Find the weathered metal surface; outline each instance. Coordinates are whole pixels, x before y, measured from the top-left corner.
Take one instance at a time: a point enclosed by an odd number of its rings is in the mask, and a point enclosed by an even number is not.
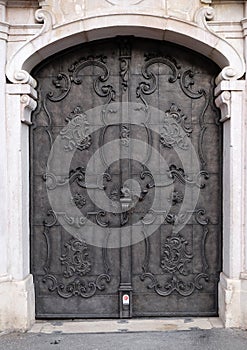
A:
[[[213,104],[213,81],[219,70],[210,61],[192,52],[165,42],[131,38],[117,38],[74,48],[51,58],[37,67],[33,73],[39,84],[39,105],[32,118],[31,141],[31,215],[32,271],[35,281],[37,317],[116,317],[190,315],[217,315],[217,284],[221,267],[221,128],[218,122],[218,113]],[[67,201],[78,209],[82,216],[75,216],[67,212],[56,212],[49,202],[48,193],[54,191],[59,194],[65,186],[69,186],[71,194]],[[47,169],[48,158],[57,135],[63,140],[63,154],[73,153],[70,168],[63,167],[64,158],[56,160],[61,173],[54,174]],[[94,226],[93,235],[97,238],[97,227],[105,232],[104,241],[101,246],[70,234],[64,227],[73,227],[75,231],[86,232],[91,229],[91,222]],[[86,177],[87,164],[98,149],[100,162],[106,165],[103,178],[99,181],[101,174],[96,172],[93,180],[89,183]],[[117,212],[104,210],[95,204],[90,192],[104,191]],[[133,103],[144,117],[143,121],[137,123],[136,116],[125,118],[123,109],[115,113],[116,103],[120,106]],[[120,159],[109,164],[108,158],[114,157],[114,148],[106,154],[101,146],[118,139],[120,143]],[[95,121],[87,115],[87,111],[100,105],[102,126],[97,129]],[[122,233],[119,237],[119,247],[109,248],[111,233],[118,228]],[[142,239],[132,245],[137,221],[142,225]],[[198,173],[188,171],[195,155],[199,164]],[[148,146],[143,149],[136,150],[132,139],[140,140]],[[152,106],[161,111],[161,119],[152,119]],[[189,195],[199,194],[197,202],[192,198],[183,208],[183,203]],[[129,245],[123,234],[125,227],[130,227]],[[137,191],[128,185],[129,178],[139,184]],[[161,165],[154,150],[166,161],[166,166]],[[125,294],[129,295],[129,303],[124,305],[122,301]],[[134,155],[139,152],[143,155],[142,160],[136,160]],[[109,114],[113,116],[114,123],[108,123]],[[155,176],[150,169],[151,164],[155,164]],[[160,192],[159,199],[155,194],[158,188]],[[61,216],[65,224],[61,226]]]

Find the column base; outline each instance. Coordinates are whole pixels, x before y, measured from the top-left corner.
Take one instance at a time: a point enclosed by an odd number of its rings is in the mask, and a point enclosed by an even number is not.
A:
[[[224,273],[221,273],[219,285],[219,315],[223,322],[226,328],[240,328],[247,329],[247,274],[242,274],[240,279],[231,279],[227,277]]]
[[[35,320],[35,305],[34,290],[33,279],[32,275],[28,275],[24,280],[20,281],[12,281],[0,280],[0,331],[25,331],[31,328]]]

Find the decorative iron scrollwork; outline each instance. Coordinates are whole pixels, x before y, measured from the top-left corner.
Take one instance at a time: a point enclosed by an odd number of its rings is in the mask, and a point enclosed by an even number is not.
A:
[[[180,234],[176,236],[171,236],[167,237],[165,242],[162,247],[162,251],[161,262],[160,266],[164,272],[173,273],[178,272],[183,275],[188,275],[189,273],[188,268],[188,264],[193,260],[193,254],[189,252],[187,247],[189,242],[185,240]]]
[[[127,125],[123,125],[122,123],[121,127],[121,131],[120,136],[121,142],[123,146],[128,147],[130,142],[130,129]]]
[[[92,66],[98,67],[104,72],[96,78],[93,83],[95,93],[99,96],[104,98],[108,98],[106,105],[115,100],[116,93],[112,85],[105,85],[110,75],[109,70],[106,64],[107,57],[103,55],[99,55],[95,56],[90,55],[80,59],[72,64],[68,69],[69,74],[62,72],[60,72],[55,80],[53,80],[53,84],[58,91],[58,95],[55,95],[54,91],[50,91],[45,97],[52,102],[58,102],[64,99],[69,93],[71,89],[72,83],[79,85],[83,83],[82,78],[78,75],[84,68]],[[46,114],[50,115],[45,101]]]
[[[121,40],[119,46],[119,50],[120,70],[120,75],[122,82],[122,86],[123,92],[127,91],[128,85],[128,75],[130,62],[131,56],[131,45],[129,40],[127,39],[125,40]]]
[[[62,276],[67,280],[59,280],[51,271],[51,254],[49,233],[51,228],[57,223],[57,214],[50,209],[47,214],[48,218],[53,220],[44,220],[44,235],[47,248],[47,256],[44,267],[45,275],[43,278],[43,283],[48,284],[48,290],[51,292],[56,292],[61,297],[66,299],[77,296],[84,298],[89,298],[94,296],[97,291],[103,291],[106,287],[106,283],[110,283],[111,277],[109,274],[109,266],[107,260],[107,243],[109,236],[108,234],[106,244],[102,249],[102,259],[104,270],[104,272],[97,276],[95,280],[91,280],[88,275],[91,273],[92,264],[89,258],[88,247],[87,242],[72,238],[67,242],[65,244],[66,252],[59,259],[62,266],[66,266]],[[71,280],[75,275],[77,277]]]
[[[197,209],[191,212],[181,213],[180,215],[168,214],[161,212],[154,212],[152,213],[154,217],[160,214],[164,215],[165,220],[169,224],[175,225],[188,219],[188,214],[193,214],[196,220],[203,228],[201,246],[202,272],[198,273],[193,273],[193,261],[194,255],[188,250],[189,241],[185,239],[182,233],[175,233],[173,229],[172,232],[165,240],[162,246],[160,261],[160,266],[163,271],[164,276],[162,285],[159,281],[157,276],[151,272],[149,267],[150,253],[150,244],[149,237],[145,234],[145,230],[143,231],[145,242],[145,258],[142,267],[143,272],[140,276],[141,281],[149,280],[152,282],[146,287],[149,289],[153,289],[159,295],[165,297],[170,295],[175,292],[185,297],[191,295],[196,289],[199,290],[203,288],[201,280],[209,281],[209,276],[207,273],[208,265],[205,253],[205,244],[208,231],[207,225],[209,220],[203,216],[205,215],[205,209]],[[148,222],[144,222],[144,225],[149,224]],[[155,220],[150,220],[152,224]]]
[[[76,296],[79,296],[83,298],[88,298],[92,297],[96,294],[97,290],[101,291],[105,290],[106,284],[104,283],[108,283],[112,280],[108,274],[102,274],[97,277],[95,281],[77,278],[70,282],[64,283],[60,281],[53,275],[47,275],[43,278],[43,282],[46,283],[49,281],[51,285],[47,288],[51,293],[56,291],[59,296],[66,299]]]
[[[210,277],[206,274],[202,273],[198,274],[191,280],[187,282],[182,280],[178,278],[176,274],[172,274],[172,276],[167,279],[167,280],[162,287],[157,279],[153,274],[149,273],[144,273],[146,274],[141,275],[141,280],[143,281],[146,279],[150,279],[151,283],[148,285],[148,289],[154,289],[157,294],[164,297],[168,296],[174,292],[176,292],[182,296],[186,297],[191,295],[197,289],[199,290],[203,288],[202,284],[200,283],[203,278],[207,283]]]
[[[57,188],[59,186],[64,186],[76,182],[77,185],[82,188],[95,189],[105,190],[104,189],[104,185],[103,183],[105,178],[109,182],[110,180],[110,175],[105,173],[97,176],[97,180],[96,182],[88,183],[86,181],[86,172],[84,167],[78,167],[75,169],[71,169],[68,176],[59,176],[52,173],[46,173],[42,175],[43,180],[46,182],[46,186],[48,190],[53,190]]]
[[[114,100],[115,98],[116,93],[114,89],[111,85],[104,85],[104,83],[106,83],[109,78],[110,74],[109,70],[107,66],[104,62],[105,62],[105,57],[102,61],[102,59],[100,55],[100,59],[95,59],[95,57],[91,56],[90,55],[88,59],[82,59],[78,62],[74,63],[69,69],[69,70],[72,74],[71,79],[74,83],[78,85],[82,84],[82,79],[79,75],[79,74],[83,69],[87,67],[94,66],[101,68],[103,72],[95,81],[94,79],[94,90],[98,96],[103,97],[108,97],[108,99],[107,104]]]
[[[87,217],[85,216],[73,216],[66,214],[68,213],[62,212],[56,212],[57,217],[58,215],[61,216],[65,223],[68,225],[79,229],[80,228],[85,225],[87,221]]]
[[[73,63],[68,69],[69,72],[74,72],[83,62],[88,61],[99,61],[105,64],[106,64],[107,60],[107,57],[105,55],[101,54],[102,55],[89,55],[86,57],[82,57],[78,60]]]
[[[148,281],[148,288],[161,296],[176,294],[186,297],[203,288],[209,279],[208,242],[209,220],[204,209],[187,210],[190,204],[186,197],[190,187],[204,188],[209,175],[205,168],[206,161],[203,141],[206,129],[205,115],[209,104],[209,95],[207,91],[196,87],[196,73],[192,69],[182,68],[174,58],[166,56],[161,52],[151,52],[145,55],[142,71],[138,72],[141,57],[139,43],[133,59],[129,42],[136,39],[125,40],[119,39],[123,41],[113,50],[111,45],[111,62],[115,61],[111,78],[111,67],[107,63],[107,57],[103,55],[89,55],[78,60],[59,74],[52,82],[54,91],[46,93],[46,85],[41,83],[40,95],[45,97],[38,105],[48,120],[48,125],[44,125],[44,117],[40,124],[49,135],[52,144],[53,123],[56,128],[62,129],[60,117],[68,123],[60,134],[65,141],[63,146],[66,151],[89,150],[81,153],[82,163],[77,165],[65,176],[47,172],[43,177],[47,184],[47,189],[52,190],[58,187],[73,184],[73,194],[67,191],[69,204],[73,204],[73,211],[61,212],[48,211],[48,219],[44,223],[44,236],[47,247],[47,258],[44,263],[44,282],[49,291],[66,299],[74,297],[88,298],[105,289],[111,278],[109,273],[112,259],[108,259],[107,254],[111,227],[127,225],[130,220],[130,216],[135,210],[134,221],[140,212],[145,246],[145,254],[140,277],[142,281]],[[136,95],[140,104],[136,107],[138,124],[137,139],[141,138],[148,146],[143,152],[145,161],[139,161],[143,166],[142,171],[135,173],[140,168],[136,164],[126,167],[126,173],[122,174],[125,160],[120,160],[120,167],[108,165],[111,154],[104,154],[104,146],[112,137],[117,139],[122,147],[120,154],[133,154],[131,138],[135,133],[137,126],[131,126],[131,120],[123,118],[125,111],[112,103],[118,97],[120,102],[136,101],[131,94],[137,80]],[[102,162],[107,170],[114,169],[112,174],[90,174],[90,183],[86,183],[86,153],[90,156],[94,140],[89,128],[95,129],[96,125],[89,125],[87,116],[79,105],[67,116],[67,103],[73,103],[72,109],[78,104],[81,98],[91,98],[93,107],[101,100],[104,104],[101,111],[101,119],[95,118],[97,124],[100,128],[96,142]],[[201,171],[186,170],[187,161],[184,169],[175,163],[168,168],[162,167],[157,163],[157,172],[150,173],[149,161],[158,159],[152,156],[152,145],[166,153],[163,147],[170,148],[168,160],[173,159],[177,148],[190,151],[190,136],[195,130],[195,135],[191,138],[199,157]],[[94,257],[95,247],[91,249],[85,241],[73,238],[67,241],[68,233],[63,232],[71,226],[77,229],[78,237],[83,237],[83,229],[90,231],[89,224],[90,219],[104,230],[108,234],[102,250],[102,260],[99,259],[98,250]],[[111,201],[111,207],[123,209],[106,212],[94,205],[93,198],[84,197],[85,188],[105,190]],[[143,180],[139,196],[135,196],[123,183],[125,178],[135,178],[140,175],[139,180]],[[166,104],[164,121],[153,118],[149,104],[150,99],[150,105],[159,101],[160,105]],[[64,251],[60,254],[51,250],[61,238],[66,240]],[[119,249],[120,271],[131,263],[122,253],[124,249]],[[158,187],[169,187],[153,201],[154,207],[161,206],[156,210],[149,206]],[[160,247],[160,256],[153,258],[151,242]],[[138,258],[132,263],[136,264],[143,255],[143,243],[139,243]],[[63,228],[57,227],[58,237],[54,238],[52,226],[57,225],[58,220]],[[145,198],[147,203],[134,209],[137,200],[141,201]],[[102,263],[100,273],[94,270],[93,258],[97,259],[97,270]],[[149,233],[153,227],[160,228],[149,239]],[[135,76],[131,84],[132,64],[134,64]],[[112,78],[119,90],[117,95],[111,82]],[[60,108],[62,112],[65,104],[66,115],[55,112]],[[92,72],[91,77],[84,80],[84,73]],[[180,60],[189,64],[186,53]],[[116,265],[113,278],[119,278]],[[64,102],[51,108],[55,103],[67,98]],[[84,51],[96,52],[91,46]],[[201,191],[200,202],[204,197],[205,191]],[[173,205],[170,212],[166,201]],[[90,78],[93,87],[86,86]],[[82,97],[84,88],[89,88],[86,94]],[[210,261],[210,275],[214,267]],[[185,113],[191,116],[191,120],[187,120]],[[176,99],[180,92],[185,96]],[[133,60],[138,54],[138,64]],[[151,131],[154,124],[158,131]],[[169,102],[172,97],[177,104]],[[87,210],[90,203],[94,209]],[[56,256],[54,271],[52,264]],[[107,290],[106,297],[113,291]],[[62,65],[66,65],[68,61],[63,60]],[[34,165],[34,177],[37,170]],[[153,93],[160,96],[151,97]],[[50,86],[51,80],[45,83]],[[186,153],[178,151],[182,156]],[[106,185],[107,180],[113,182]],[[212,291],[211,283],[208,290]],[[105,52],[110,52],[106,46]],[[215,169],[215,163],[210,167]],[[38,204],[36,209],[42,209]],[[118,259],[118,253],[113,255]],[[72,57],[76,54],[73,50]],[[82,211],[76,210],[75,206]]]
[[[180,83],[181,88],[185,95],[192,99],[199,99],[203,97],[205,101],[203,106],[202,111],[199,117],[200,133],[198,143],[198,152],[202,167],[203,168],[205,167],[206,163],[203,147],[203,140],[206,129],[205,121],[204,120],[205,114],[209,104],[209,96],[207,92],[203,89],[199,89],[198,91],[193,90],[193,87],[195,83],[194,81],[195,71],[194,73],[191,69],[184,71],[181,76]]]
[[[64,274],[63,272],[64,277],[69,278],[75,275],[81,277],[87,275],[91,270],[91,263],[89,259],[88,246],[85,241],[80,241],[76,239],[72,238],[71,240],[64,244],[64,245],[66,249],[66,253],[61,256],[60,259],[62,265],[66,265],[65,266]]]
[[[141,82],[137,88],[136,91],[137,98],[140,98],[144,104],[148,109],[148,105],[145,99],[144,100],[144,95],[150,95],[156,91],[158,84],[157,76],[151,71],[151,67],[155,64],[163,64],[170,68],[171,72],[171,75],[168,80],[170,83],[174,83],[178,78],[179,80],[180,75],[179,71],[173,60],[169,58],[163,57],[155,57],[148,60],[147,61],[144,65],[142,69],[142,74],[145,79],[150,82]]]
[[[62,100],[67,96],[70,91],[71,87],[71,81],[70,76],[66,73],[62,72],[57,75],[56,79],[53,80],[53,84],[57,90],[58,92],[57,96],[54,95],[56,94],[52,91],[51,91],[47,94],[47,98],[51,101],[54,102],[58,102]]]
[[[187,176],[182,168],[177,168],[177,166],[173,164],[168,168],[170,168],[169,173],[169,177],[173,179],[175,181],[176,179],[183,184],[191,185],[192,186],[196,186],[201,189],[205,187],[205,183],[201,183],[201,178],[203,178],[206,180],[210,179],[209,178],[209,176],[208,172],[204,171],[200,171],[196,176],[195,179],[192,179]]]
[[[65,212],[56,212],[55,214],[60,216],[67,225],[72,226],[76,228],[80,228],[86,224],[91,216],[95,217],[96,224],[102,227],[107,227],[109,226],[109,222],[107,218],[107,214],[104,210],[100,210],[98,211],[85,213],[85,215],[81,216],[73,216],[69,215]]]

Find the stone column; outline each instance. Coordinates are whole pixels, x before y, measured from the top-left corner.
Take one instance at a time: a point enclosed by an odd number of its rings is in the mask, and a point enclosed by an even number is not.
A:
[[[243,307],[241,303],[241,281],[240,277],[243,265],[244,224],[245,193],[244,191],[246,178],[245,173],[245,105],[245,86],[246,82],[242,80],[233,81],[221,81],[216,89],[216,104],[221,110],[221,122],[224,123],[223,128],[223,270],[220,277],[219,290],[219,314],[224,322],[226,327],[238,327],[242,326]]]
[[[33,88],[26,84],[6,84],[5,88],[6,96],[6,119],[7,141],[7,164],[6,168],[7,176],[7,211],[8,259],[7,271],[8,273],[8,280],[1,284],[0,293],[0,326],[2,330],[25,330],[29,329],[34,321],[35,316],[34,309],[34,295],[33,280],[30,274],[30,267],[29,258],[30,254],[29,243],[29,144],[29,129],[31,112],[36,106],[36,92]]]

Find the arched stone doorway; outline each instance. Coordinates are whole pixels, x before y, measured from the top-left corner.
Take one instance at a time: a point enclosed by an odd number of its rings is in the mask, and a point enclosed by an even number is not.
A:
[[[33,70],[32,75],[38,82],[38,109],[33,113],[31,135],[31,195],[32,273],[35,279],[37,317],[104,317],[216,315],[218,311],[218,284],[221,262],[221,126],[213,95],[215,78],[220,70],[213,62],[194,52],[171,43],[130,37],[118,37],[72,48],[48,59]],[[124,154],[120,160],[106,161],[107,155],[99,153],[98,157],[104,165],[104,175],[99,184],[100,172],[95,171],[96,178],[89,185],[84,178],[89,159],[108,142],[118,139],[120,144],[119,155]],[[54,162],[46,169],[52,145],[58,135],[61,139],[60,148],[64,148],[64,155],[53,168]],[[93,201],[100,191],[105,192],[112,206],[120,207],[120,211],[105,210]],[[67,211],[61,206],[57,210],[47,198],[59,189],[55,196],[66,205]],[[74,153],[68,168],[63,165],[69,152]],[[139,149],[134,140],[138,140],[153,149]],[[67,196],[61,195],[62,188],[69,184],[71,193]],[[116,230],[120,230],[116,246],[110,241]],[[138,189],[128,188],[127,183],[130,179],[137,183]],[[128,230],[127,243],[122,244],[126,226]],[[103,235],[99,243],[94,244],[99,234]],[[144,156],[142,161],[137,156],[143,152]],[[73,215],[73,205],[78,211]],[[89,230],[92,237],[87,241]],[[135,242],[134,235],[139,236]]]
[[[245,66],[240,52],[226,40],[215,33],[207,25],[206,20],[210,14],[210,10],[206,7],[199,10],[194,23],[180,20],[172,17],[166,18],[156,15],[121,13],[114,15],[103,14],[100,18],[96,15],[62,24],[58,26],[54,24],[52,13],[43,9],[36,12],[37,21],[44,21],[38,33],[26,41],[21,47],[17,47],[7,62],[6,73],[8,80],[6,86],[6,110],[8,133],[7,143],[8,147],[8,155],[11,165],[4,177],[4,181],[8,178],[8,187],[6,191],[8,198],[7,212],[10,219],[6,223],[2,243],[3,257],[10,251],[5,268],[7,274],[1,280],[1,287],[5,295],[2,306],[4,328],[28,329],[34,321],[34,300],[33,277],[30,273],[29,253],[30,249],[29,224],[30,220],[29,209],[29,128],[31,124],[31,112],[36,106],[36,83],[31,74],[33,67],[55,53],[77,44],[104,38],[110,38],[115,35],[134,35],[142,37],[170,41],[192,49],[208,57],[220,67],[221,71],[216,80],[215,99],[217,105],[221,110],[221,120],[223,128],[223,263],[219,286],[219,315],[227,327],[238,327],[246,324],[246,311],[243,307],[246,303],[241,302],[245,297],[246,286],[245,259],[243,250],[246,234],[244,230],[245,189],[245,123],[244,118],[245,80],[241,80],[245,71]]]

